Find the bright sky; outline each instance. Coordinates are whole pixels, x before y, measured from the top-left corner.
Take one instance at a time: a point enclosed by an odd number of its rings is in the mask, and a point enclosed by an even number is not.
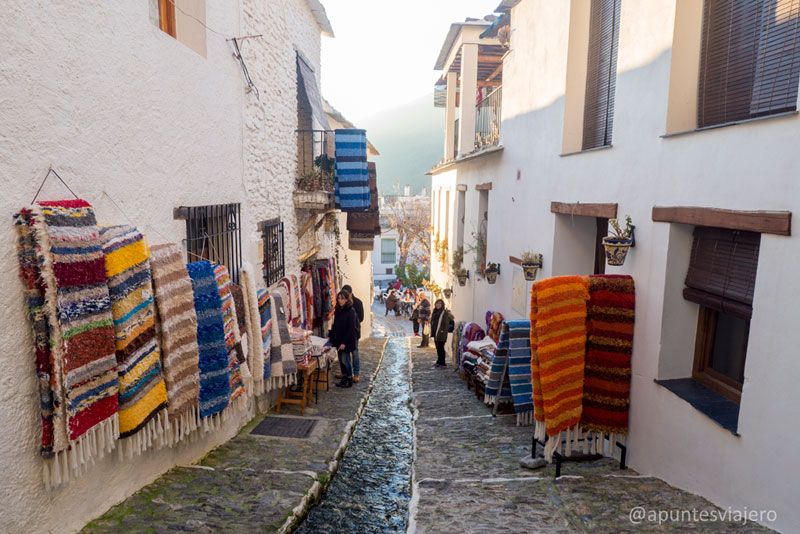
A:
[[[355,123],[367,117],[431,93],[438,74],[432,70],[451,23],[461,21],[467,17],[480,18],[489,13],[499,4],[499,0],[322,0],[334,30],[335,38],[323,38],[322,75],[323,96],[346,117]]]

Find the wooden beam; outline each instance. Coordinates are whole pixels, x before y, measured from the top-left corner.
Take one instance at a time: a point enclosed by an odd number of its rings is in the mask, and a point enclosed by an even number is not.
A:
[[[458,191],[462,191],[464,192],[468,190],[468,186],[465,184],[459,184],[456,186],[456,190]]]
[[[657,222],[679,223],[700,226],[713,227],[747,231],[787,236],[791,236],[791,219],[792,213],[788,211],[748,211],[713,208],[677,206],[673,207],[652,207],[652,221]]]
[[[478,80],[478,87],[498,87],[502,85],[502,81],[497,80],[489,81]]]
[[[494,70],[485,80],[486,82],[490,82],[501,73],[502,73],[503,67],[503,63],[501,62]]]
[[[486,190],[492,190],[492,183],[490,182],[486,182],[488,183],[478,184],[474,188],[479,191]]]
[[[557,214],[603,218],[612,219],[617,217],[618,204],[614,203],[575,203],[551,202],[551,212]]]
[[[503,55],[492,55],[478,54],[478,63],[502,63],[503,59]]]
[[[522,260],[518,258],[513,256],[509,256],[509,262],[520,266],[522,265]]]

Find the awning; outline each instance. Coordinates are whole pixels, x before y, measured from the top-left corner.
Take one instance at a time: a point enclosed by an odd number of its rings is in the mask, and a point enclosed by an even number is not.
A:
[[[322,129],[326,130],[330,129],[326,113],[324,111],[321,95],[319,91],[315,74],[313,69],[305,59],[300,52],[297,52],[297,69],[298,83],[305,93],[307,99],[312,111],[312,115]]]

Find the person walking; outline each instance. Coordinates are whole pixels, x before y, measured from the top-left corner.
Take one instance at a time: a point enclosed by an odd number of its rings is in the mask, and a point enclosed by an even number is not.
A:
[[[354,295],[352,288],[349,284],[342,286],[342,291],[349,293],[358,321],[356,325],[356,331],[357,335],[356,346],[352,356],[352,379],[354,383],[360,383],[360,355],[358,346],[361,335],[361,323],[363,322],[365,315],[363,302]]]
[[[389,311],[394,311],[396,316],[399,316],[398,305],[398,298],[395,292],[395,290],[391,290],[386,300],[386,307],[385,316],[388,316]]]
[[[349,293],[343,290],[337,293],[337,302],[334,312],[334,318],[332,326],[329,332],[329,339],[332,346],[337,348],[342,377],[337,386],[347,388],[352,387],[353,383],[352,355],[357,347],[357,331],[358,319]]]
[[[437,299],[435,303],[431,318],[431,336],[433,337],[437,353],[437,360],[434,367],[446,367],[446,358],[445,347],[448,336],[454,326],[454,318],[451,312],[446,309],[443,299]]]
[[[431,305],[427,297],[423,294],[422,299],[418,307],[418,319],[422,332],[422,340],[418,348],[425,348],[429,346],[430,331]]]

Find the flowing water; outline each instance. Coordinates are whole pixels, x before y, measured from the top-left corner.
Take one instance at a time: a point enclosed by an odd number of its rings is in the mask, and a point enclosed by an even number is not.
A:
[[[412,415],[409,408],[409,386],[407,340],[400,331],[383,331],[390,336],[370,399],[357,425],[351,442],[344,455],[339,468],[325,494],[296,531],[302,533],[335,532],[405,532],[408,520],[408,509],[411,491],[412,437]]]

